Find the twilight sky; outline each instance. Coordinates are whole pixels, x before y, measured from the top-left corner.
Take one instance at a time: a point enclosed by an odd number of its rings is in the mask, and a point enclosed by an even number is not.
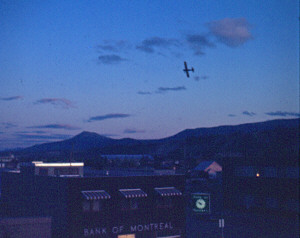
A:
[[[295,118],[300,116],[299,111],[299,0],[245,0],[241,1],[227,0],[142,0],[106,0],[0,0],[0,150],[18,147],[25,147],[39,143],[55,141],[69,138],[83,131],[89,131],[114,138],[156,139],[170,136],[188,128],[211,127],[221,125],[233,125],[282,118]],[[195,69],[190,78],[186,77],[183,71],[183,61]]]

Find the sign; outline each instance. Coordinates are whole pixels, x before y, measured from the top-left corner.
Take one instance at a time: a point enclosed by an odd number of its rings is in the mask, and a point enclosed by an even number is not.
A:
[[[192,206],[192,210],[197,213],[202,214],[210,214],[210,194],[206,193],[192,193],[191,196]]]
[[[110,228],[108,227],[104,227],[84,228],[83,231],[83,236],[86,237],[90,237],[106,235],[119,234],[121,234],[125,232],[136,233],[154,231],[162,231],[173,230],[173,224],[170,222],[161,222],[159,223],[158,223],[136,224],[127,226],[124,225],[114,226]]]

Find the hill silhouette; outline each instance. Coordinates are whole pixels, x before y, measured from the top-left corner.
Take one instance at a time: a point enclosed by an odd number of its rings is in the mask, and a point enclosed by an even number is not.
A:
[[[136,140],[128,138],[122,139],[113,139],[91,132],[83,132],[70,139],[62,141],[32,146],[15,152],[16,156],[22,160],[33,160],[64,161],[75,160],[80,161],[88,159],[97,159],[101,158],[101,154],[149,154],[156,158],[163,160],[200,160],[215,159],[229,157],[237,157],[250,159],[270,160],[279,163],[297,164],[299,156],[299,119],[295,119],[273,120],[264,122],[243,124],[234,126],[223,126],[208,128],[187,129],[173,136],[156,140]]]

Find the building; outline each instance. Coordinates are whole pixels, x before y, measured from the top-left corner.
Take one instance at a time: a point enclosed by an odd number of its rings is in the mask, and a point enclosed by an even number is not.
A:
[[[185,237],[185,200],[183,194],[185,187],[185,179],[183,175],[172,175],[158,176],[154,175],[142,176],[113,176],[85,177],[80,172],[83,164],[69,163],[50,164],[39,162],[22,165],[20,172],[5,172],[2,176],[2,207],[6,216],[46,216],[52,218],[52,237],[98,237],[125,238]],[[77,168],[77,170],[70,170],[70,168]]]
[[[40,237],[47,238],[51,238],[51,218],[47,217],[22,217],[20,218],[0,218],[0,238],[42,238]]]
[[[223,184],[226,207],[250,212],[251,211],[265,214],[294,216],[299,214],[299,167],[296,163],[292,163],[287,161],[275,163],[267,160],[260,159],[244,161],[239,158],[226,158],[223,163],[224,167],[223,174]]]
[[[12,154],[8,156],[0,156],[0,169],[17,169],[19,164],[17,159]]]
[[[215,178],[220,177],[221,171],[222,173],[222,168],[220,164],[219,164],[215,161],[203,161],[194,168],[191,172],[191,176],[194,177],[203,177],[203,174],[207,174],[209,178]]]

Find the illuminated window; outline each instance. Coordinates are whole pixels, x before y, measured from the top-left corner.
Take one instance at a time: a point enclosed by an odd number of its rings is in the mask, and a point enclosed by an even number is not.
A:
[[[135,238],[135,234],[127,234],[125,235],[118,235],[118,238]]]

